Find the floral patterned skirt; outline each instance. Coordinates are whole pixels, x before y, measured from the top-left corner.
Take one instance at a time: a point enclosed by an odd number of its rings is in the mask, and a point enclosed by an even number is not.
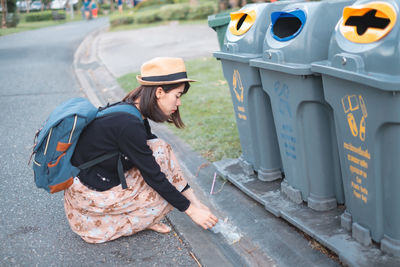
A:
[[[95,191],[88,188],[80,182],[76,177],[72,186],[65,191],[64,196],[64,202],[65,212],[72,230],[88,243],[102,243],[108,241],[113,240],[122,236],[128,236],[143,230],[154,224],[159,222],[173,207],[145,182],[138,169],[133,168],[125,173],[128,188],[124,189],[119,185],[114,187],[109,190],[101,192]],[[182,191],[187,183],[185,179],[170,145],[160,139],[152,139],[147,142],[152,151],[154,156],[162,171],[170,182],[176,187],[178,191]]]

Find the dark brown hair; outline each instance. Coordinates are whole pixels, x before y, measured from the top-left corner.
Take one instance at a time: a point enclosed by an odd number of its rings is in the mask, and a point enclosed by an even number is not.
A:
[[[184,84],[184,90],[182,94],[183,95],[189,90],[190,86],[189,82],[185,82],[183,83],[172,84],[166,85],[159,85],[149,86],[141,85],[127,94],[122,101],[128,103],[133,104],[139,104],[141,114],[145,117],[150,119],[156,122],[164,122],[173,123],[178,128],[183,128],[184,124],[180,116],[179,107],[177,107],[177,110],[169,116],[165,115],[162,111],[158,105],[156,95],[156,91],[158,87],[162,87],[163,91],[167,93],[172,90],[175,89]],[[136,101],[140,98],[139,103]]]

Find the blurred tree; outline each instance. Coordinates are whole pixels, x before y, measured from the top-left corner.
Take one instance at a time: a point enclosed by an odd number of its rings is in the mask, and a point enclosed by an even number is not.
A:
[[[41,11],[44,11],[44,9],[50,9],[50,5],[52,0],[40,0],[41,2]]]
[[[2,28],[7,28],[6,22],[7,10],[6,6],[6,2],[5,0],[1,0],[2,14],[2,23],[1,21]]]
[[[15,13],[16,9],[16,0],[1,0],[2,15],[1,18],[1,27],[3,28],[7,28],[7,19],[8,13]],[[15,16],[16,16],[16,14],[12,15]]]
[[[6,0],[6,2],[7,8],[6,6],[7,13],[15,13],[16,11],[16,0]]]
[[[30,7],[31,1],[29,0],[24,1],[26,2],[26,12],[28,15],[30,11]]]
[[[267,2],[270,0],[219,0],[219,11],[228,9],[241,7],[247,4],[247,3],[258,2]]]
[[[225,10],[229,8],[229,0],[219,0],[218,3],[218,10],[220,11]]]

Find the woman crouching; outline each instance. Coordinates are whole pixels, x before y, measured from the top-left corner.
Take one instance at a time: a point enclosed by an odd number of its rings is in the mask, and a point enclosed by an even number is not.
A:
[[[177,160],[169,144],[152,134],[148,120],[173,123],[180,129],[184,126],[179,113],[180,97],[187,92],[193,80],[187,78],[185,66],[183,60],[179,58],[155,58],[143,64],[141,68],[141,75],[136,76],[140,86],[128,94],[122,101],[136,107],[141,113],[143,121],[129,113],[114,113],[94,120],[84,131],[81,135],[72,158],[72,164],[76,166],[110,152],[120,151],[121,155],[104,161],[90,168],[81,171],[74,181],[73,185],[65,191],[64,201],[65,211],[72,230],[88,243],[100,243],[116,239],[122,236],[128,236],[143,230],[148,229],[163,233],[167,233],[171,231],[170,227],[160,222],[163,217],[175,207],[180,211],[185,213],[197,224],[206,229],[214,226],[218,220],[195,196],[193,191],[186,182]],[[118,158],[121,159],[128,189],[122,189],[117,167]]]

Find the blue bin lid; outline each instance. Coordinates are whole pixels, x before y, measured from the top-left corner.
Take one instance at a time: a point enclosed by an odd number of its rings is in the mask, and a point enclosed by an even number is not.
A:
[[[328,58],[328,52],[331,35],[334,30],[335,26],[340,18],[344,7],[352,4],[355,0],[326,0],[317,2],[316,1],[296,3],[291,4],[281,10],[271,13],[271,23],[266,33],[263,45],[263,50],[262,59],[254,59],[250,60],[250,65],[256,67],[282,72],[295,75],[310,75],[314,73],[311,70],[311,63]]]
[[[271,33],[274,39],[281,41],[288,41],[296,37],[303,29],[307,19],[306,14],[302,9],[296,9],[291,11],[279,11],[271,13]]]

